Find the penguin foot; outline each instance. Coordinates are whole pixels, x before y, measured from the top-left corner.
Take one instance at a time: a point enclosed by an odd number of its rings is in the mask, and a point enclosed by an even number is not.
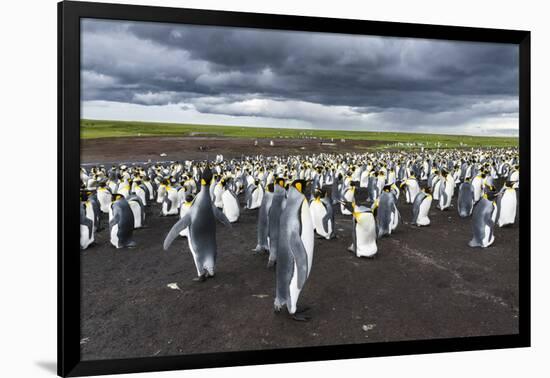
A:
[[[295,314],[299,314],[310,311],[310,307],[305,306],[303,307],[298,307],[295,312]]]
[[[306,315],[300,314],[295,314],[291,315],[291,318],[296,321],[306,322],[310,320],[311,318],[311,317]]]
[[[206,275],[203,274],[203,275],[193,278],[193,281],[196,282],[202,282],[206,281],[207,278]]]

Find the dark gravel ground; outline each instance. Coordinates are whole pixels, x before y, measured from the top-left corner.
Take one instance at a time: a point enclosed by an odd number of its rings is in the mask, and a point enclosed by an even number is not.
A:
[[[97,243],[81,253],[82,301],[81,355],[85,360],[184,354],[339,344],[518,333],[518,226],[495,230],[495,244],[488,249],[473,249],[466,246],[471,237],[471,219],[460,219],[454,206],[450,211],[440,212],[433,202],[430,214],[432,226],[421,228],[408,224],[412,211],[401,196],[399,206],[405,222],[399,226],[395,234],[378,241],[379,254],[376,259],[360,259],[345,250],[351,242],[351,218],[336,214],[337,239],[331,241],[316,239],[314,260],[310,277],[298,303],[310,307],[312,319],[306,323],[293,321],[284,315],[273,313],[275,272],[266,268],[267,256],[253,254],[251,249],[255,247],[257,211],[242,211],[240,220],[230,229],[217,223],[218,259],[216,277],[203,283],[192,282],[197,274],[185,239],[176,240],[169,251],[162,251],[162,241],[177,217],[159,217],[157,204],[147,209],[147,228],[134,231],[138,248],[117,250],[109,244],[106,229],[96,235]],[[177,283],[180,290],[167,287],[169,283]],[[359,190],[358,200],[364,199],[364,191]]]

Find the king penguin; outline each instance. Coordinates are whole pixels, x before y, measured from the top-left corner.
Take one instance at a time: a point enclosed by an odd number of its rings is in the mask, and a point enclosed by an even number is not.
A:
[[[131,247],[135,247],[136,243],[133,241],[134,219],[133,213],[127,200],[120,194],[113,195],[113,200],[110,207],[109,219],[110,239],[112,245],[117,248]]]
[[[516,191],[513,186],[514,186],[514,182],[506,181],[502,189],[499,193],[497,197],[497,203],[498,211],[497,222],[499,227],[503,227],[505,226],[514,224],[516,216],[517,200]]]
[[[413,218],[412,223],[418,226],[429,226],[430,220],[428,215],[432,201],[432,196],[428,187],[419,192],[415,198],[413,205]]]
[[[304,180],[295,180],[289,188],[285,207],[281,215],[276,268],[276,295],[274,303],[274,308],[277,313],[285,306],[293,319],[303,321],[310,319],[297,309],[297,302],[300,294],[311,271],[314,246],[314,234],[309,205],[303,193],[305,184]]]
[[[257,245],[253,251],[257,253],[265,252],[269,251],[269,213],[272,203],[273,198],[274,184],[269,184],[266,188],[259,211],[258,215],[257,230]]]
[[[474,205],[474,190],[469,178],[465,178],[463,183],[459,186],[458,198],[457,203],[459,216],[463,218],[468,217],[473,214],[472,213]]]
[[[321,189],[317,189],[312,192],[314,197],[310,203],[311,215],[315,231],[319,236],[328,240],[335,237],[334,226],[334,213],[331,202],[326,196],[326,192]]]
[[[472,218],[472,225],[473,237],[468,245],[471,247],[480,247],[485,248],[491,245],[495,239],[493,231],[497,215],[497,208],[495,202],[489,199],[489,194],[484,194],[480,199],[474,208]]]
[[[230,226],[230,222],[222,212],[213,205],[210,195],[210,184],[212,180],[212,173],[209,167],[206,167],[202,173],[201,182],[201,190],[197,195],[188,213],[173,226],[166,237],[163,244],[164,249],[167,250],[183,229],[189,228],[188,233],[188,243],[196,268],[198,277],[193,280],[204,281],[208,278],[213,277],[215,273],[215,266],[217,254],[216,231],[215,217],[225,225]]]
[[[378,236],[379,238],[386,235],[390,235],[396,229],[400,219],[400,214],[397,208],[397,201],[394,195],[391,191],[391,185],[386,185],[380,194],[380,197],[375,202],[377,210],[377,220]]]
[[[355,206],[355,204],[349,202],[345,204],[352,213],[353,215],[352,240],[352,244],[348,247],[348,251],[352,252],[358,257],[374,258],[377,253],[377,249],[376,238],[377,240],[376,221],[373,213],[370,208],[363,206]]]
[[[268,239],[269,251],[268,268],[270,268],[276,263],[277,257],[279,235],[280,223],[280,218],[286,202],[285,179],[279,177],[275,179],[272,202],[268,214]]]

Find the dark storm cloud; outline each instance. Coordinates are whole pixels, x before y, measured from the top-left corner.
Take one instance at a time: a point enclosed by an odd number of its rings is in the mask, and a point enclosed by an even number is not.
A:
[[[358,113],[381,113],[400,109],[426,113],[454,112],[459,108],[477,118],[503,112],[501,98],[513,104],[506,106],[504,113],[517,113],[518,69],[518,49],[512,45],[355,36],[331,34],[270,31],[147,23],[130,23],[85,20],[83,24],[82,43],[82,100],[104,100],[149,105],[181,103],[193,106],[200,111],[224,114],[263,116],[260,108],[247,106],[239,108],[238,104],[251,98],[283,102],[305,102],[330,106],[348,106]],[[223,103],[214,106],[201,103],[200,98],[217,96]],[[471,108],[485,102],[482,112]],[[290,117],[299,117],[298,113],[290,111]],[[287,118],[281,108],[280,118]]]

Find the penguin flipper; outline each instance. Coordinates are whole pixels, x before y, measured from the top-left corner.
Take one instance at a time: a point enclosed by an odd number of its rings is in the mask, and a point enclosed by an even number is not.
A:
[[[289,241],[290,250],[294,258],[297,271],[297,286],[300,291],[303,287],[307,278],[308,266],[307,253],[304,247],[301,239],[299,234],[293,233]]]
[[[163,245],[164,250],[168,250],[168,249],[174,240],[179,236],[180,232],[190,226],[191,220],[190,214],[187,214],[177,222],[171,229],[165,239]]]
[[[226,226],[231,227],[232,227],[231,223],[223,212],[213,204],[212,207],[213,212],[215,217],[223,224]]]

